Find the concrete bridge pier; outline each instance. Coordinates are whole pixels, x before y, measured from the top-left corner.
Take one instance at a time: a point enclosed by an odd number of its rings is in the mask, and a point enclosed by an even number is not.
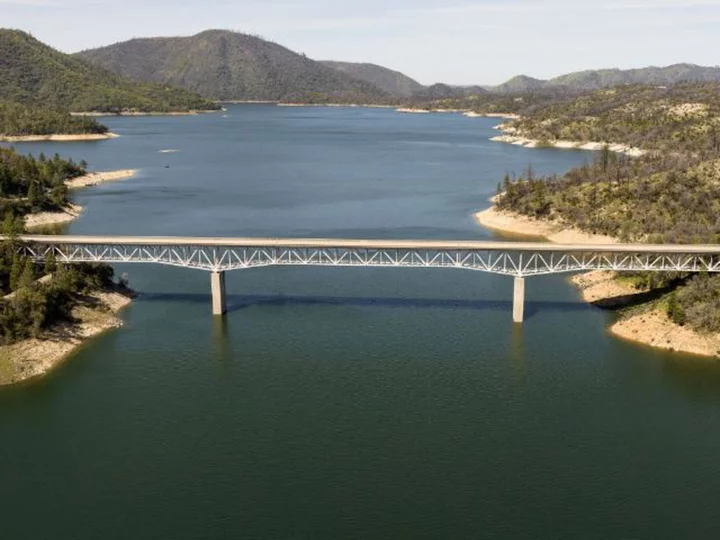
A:
[[[513,311],[513,321],[516,323],[522,323],[524,319],[524,308],[525,286],[525,279],[522,277],[515,277],[514,282]]]
[[[212,307],[212,311],[213,315],[223,315],[227,312],[225,286],[225,271],[213,271],[211,275]]]

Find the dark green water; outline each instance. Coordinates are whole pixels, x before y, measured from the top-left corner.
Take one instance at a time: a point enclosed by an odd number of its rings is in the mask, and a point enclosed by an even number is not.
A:
[[[611,316],[583,304],[561,276],[528,281],[528,319],[522,328],[513,327],[510,314],[511,280],[477,273],[434,270],[283,268],[238,272],[228,275],[230,312],[223,322],[209,316],[209,279],[206,273],[149,266],[119,266],[142,295],[124,315],[126,328],[96,339],[46,379],[0,391],[0,529],[4,539],[89,539],[359,538],[457,538],[600,539],[717,538],[720,533],[720,368],[682,356],[658,352],[613,340],[604,331]],[[505,170],[520,172],[530,161],[538,172],[561,172],[588,157],[585,153],[524,149],[487,142],[495,122],[452,115],[403,115],[384,110],[314,109],[236,106],[224,117],[110,119],[110,126],[124,137],[103,143],[21,146],[22,151],[60,153],[86,159],[97,169],[142,168],[137,178],[85,190],[77,196],[87,213],[69,228],[72,233],[374,237],[465,239],[492,237],[472,222],[471,211],[483,208]]]

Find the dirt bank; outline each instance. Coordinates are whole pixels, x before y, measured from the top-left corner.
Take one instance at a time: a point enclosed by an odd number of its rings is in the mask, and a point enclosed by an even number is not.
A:
[[[81,215],[83,209],[80,205],[72,204],[64,211],[52,212],[43,212],[25,216],[25,224],[28,229],[35,229],[46,226],[66,223],[75,219]],[[67,181],[66,184],[70,189],[78,189],[96,185],[101,183],[129,178],[137,174],[138,170],[132,169],[114,171],[104,172],[95,172]]]
[[[59,212],[42,212],[25,216],[25,222],[26,228],[31,229],[52,225],[67,223],[75,219],[81,215],[83,209],[80,205],[72,204],[66,210]]]
[[[62,363],[68,356],[89,339],[111,329],[122,326],[122,322],[116,314],[131,302],[129,296],[115,292],[100,292],[88,297],[87,301],[73,310],[73,316],[76,320],[74,324],[67,323],[60,325],[40,338],[29,339],[9,346],[0,346],[0,385],[13,384],[44,375]]]
[[[16,136],[12,136],[0,135],[0,142],[18,143],[19,142],[69,142],[92,141],[105,140],[119,137],[119,135],[112,133],[106,133],[104,134],[64,134],[42,135]]]
[[[589,234],[577,229],[558,223],[534,219],[509,212],[499,211],[493,207],[475,214],[474,218],[482,226],[500,232],[546,239],[554,243],[571,244],[610,244],[617,243],[616,239],[609,236]]]
[[[653,347],[707,357],[720,357],[720,335],[707,336],[673,323],[661,309],[655,308],[649,311],[618,320],[609,328],[609,332],[617,337]],[[476,213],[474,217],[479,224],[492,230],[509,234],[546,239],[554,243],[571,244],[575,243],[592,244],[606,244],[617,243],[616,239],[607,236],[590,234],[552,222],[537,220],[509,212],[503,212],[493,208]],[[619,274],[611,271],[593,271],[572,276],[569,281],[579,288],[585,301],[604,308],[617,308],[638,302],[649,291],[636,289],[631,283],[616,279]]]
[[[597,151],[602,150],[606,145],[612,152],[624,154],[633,157],[638,157],[648,153],[644,150],[617,143],[593,142],[571,141],[542,141],[521,136],[505,134],[493,137],[490,140],[494,142],[500,142],[528,148],[538,148],[542,147],[549,148]]]
[[[77,189],[97,185],[101,183],[130,178],[137,174],[138,170],[134,169],[127,169],[125,170],[103,172],[92,172],[80,177],[67,181],[66,184],[70,189]]]

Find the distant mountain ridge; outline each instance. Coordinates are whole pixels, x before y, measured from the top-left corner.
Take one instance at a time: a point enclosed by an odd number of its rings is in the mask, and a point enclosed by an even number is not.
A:
[[[523,75],[519,75],[498,86],[490,88],[490,91],[497,93],[526,93],[541,89],[547,85],[547,81],[542,80]]]
[[[547,80],[519,75],[498,86],[459,86],[440,83],[425,86],[403,73],[376,64],[333,61],[315,61],[275,43],[251,35],[223,30],[208,30],[190,37],[168,37],[135,39],[100,48],[79,52],[76,56],[94,65],[138,81],[170,84],[196,92],[208,98],[221,101],[244,100],[284,101],[318,103],[395,103],[411,100],[429,100],[459,98],[488,93],[510,94],[584,92],[617,85],[638,84],[671,85],[682,82],[705,82],[720,81],[720,67],[705,67],[687,63],[668,66],[624,70],[616,69],[589,70],[566,74]]]
[[[409,97],[416,95],[425,91],[425,86],[406,75],[398,71],[374,64],[368,63],[357,63],[334,61],[321,61],[320,63],[328,67],[345,73],[357,79],[365,81],[374,85],[389,94],[401,97]]]
[[[119,112],[123,110],[169,112],[216,108],[215,104],[185,90],[158,85],[142,84],[87,64],[79,59],[58,51],[42,43],[28,34],[18,30],[0,29],[0,99],[27,105],[84,112],[96,111],[107,112]]]
[[[507,93],[523,93],[552,88],[563,88],[576,91],[589,91],[608,87],[631,84],[644,84],[671,85],[683,82],[720,82],[720,67],[708,67],[685,63],[662,67],[650,67],[624,70],[612,69],[588,70],[566,74],[547,80],[537,79],[523,75],[517,76],[502,84],[491,88],[492,92]]]
[[[188,37],[152,38],[136,39],[78,53],[77,57],[110,71],[141,81],[173,84],[216,100],[266,100],[277,101],[310,98],[320,95],[337,100],[382,101],[390,97],[388,93],[374,85],[322,64],[279,45],[254,36],[223,30],[210,30]]]

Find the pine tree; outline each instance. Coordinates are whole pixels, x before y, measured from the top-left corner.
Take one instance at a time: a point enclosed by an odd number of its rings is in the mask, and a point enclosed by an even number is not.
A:
[[[55,273],[58,267],[57,261],[53,249],[45,257],[44,265],[44,269],[46,274],[51,274]]]
[[[9,279],[10,290],[14,291],[18,289],[20,281],[24,268],[24,262],[22,257],[16,254],[14,254],[11,267]]]
[[[606,143],[603,147],[601,151],[600,158],[602,169],[604,173],[606,173],[611,159],[611,152],[609,147]]]
[[[39,208],[42,202],[41,195],[38,183],[34,181],[30,183],[27,196],[30,206],[34,209]]]
[[[36,270],[34,261],[27,256],[24,263],[22,272],[19,280],[18,287],[21,288],[29,287],[35,282],[36,276]]]

